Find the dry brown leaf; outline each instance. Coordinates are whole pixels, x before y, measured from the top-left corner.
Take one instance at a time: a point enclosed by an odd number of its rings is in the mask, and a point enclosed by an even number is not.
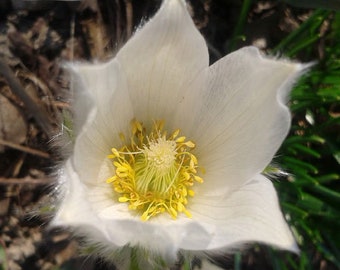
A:
[[[19,144],[23,143],[25,141],[27,132],[27,126],[26,122],[24,118],[16,106],[13,105],[7,98],[0,94],[0,139],[11,142]],[[4,147],[0,144],[0,152],[4,152]]]

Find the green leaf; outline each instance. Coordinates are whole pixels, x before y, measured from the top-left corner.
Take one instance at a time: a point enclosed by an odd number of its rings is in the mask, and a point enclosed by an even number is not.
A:
[[[291,147],[294,148],[305,154],[309,155],[316,158],[320,158],[321,156],[321,154],[314,150],[301,144],[295,144]]]
[[[1,245],[0,246],[0,270],[7,270],[8,268],[7,264],[7,260],[5,248]]]
[[[335,181],[335,180],[339,180],[340,179],[340,175],[335,173],[331,174],[329,174],[316,177],[317,182],[320,184],[324,184]]]
[[[307,193],[303,192],[300,199],[297,203],[297,207],[300,207],[305,210],[310,214],[316,215],[321,217],[325,217],[333,219],[338,219],[340,212],[334,208],[329,206],[329,205],[322,200],[314,196]]]
[[[303,136],[296,136],[294,135],[289,137],[285,140],[284,144],[289,144],[302,143],[306,143],[310,142],[323,144],[324,142],[325,144],[325,139],[317,135],[306,136],[302,137]]]
[[[309,171],[315,174],[318,173],[318,169],[315,166],[303,161],[292,157],[286,156],[282,158],[282,162],[285,164],[289,164],[293,167],[295,167],[297,166],[304,170]]]
[[[304,37],[306,33],[310,33],[311,30],[320,27],[320,26],[323,22],[324,18],[328,16],[329,12],[321,10],[318,10],[313,13],[313,15],[308,18],[302,25],[292,32],[276,46],[273,50],[274,54],[281,51],[285,51],[287,54],[292,55],[288,49],[287,51],[287,46],[292,46],[295,42],[295,45],[302,40],[303,43],[304,41]]]
[[[240,252],[236,252],[234,256],[234,270],[241,270],[242,268],[242,253]]]
[[[234,29],[234,31],[229,48],[230,53],[231,52],[235,50],[237,41],[238,40],[242,39],[243,35],[242,35],[245,24],[247,20],[247,16],[251,6],[252,2],[252,0],[244,0],[242,5],[240,14],[238,18],[239,18],[236,25]]]
[[[328,200],[333,200],[338,203],[340,203],[340,192],[335,191],[323,186],[319,185],[315,185],[315,186],[310,187],[310,189],[322,195],[326,196]]]
[[[299,218],[303,219],[307,218],[309,214],[305,211],[300,208],[299,208],[294,205],[290,203],[286,203],[284,202],[281,204],[283,208],[284,208],[291,213]]]

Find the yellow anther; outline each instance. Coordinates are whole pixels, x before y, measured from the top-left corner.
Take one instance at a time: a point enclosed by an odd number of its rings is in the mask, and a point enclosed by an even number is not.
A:
[[[115,176],[108,178],[106,181],[106,183],[111,183],[117,180],[117,176]]]
[[[121,167],[122,167],[122,164],[120,162],[116,161],[114,161],[113,164],[116,168]]]
[[[195,175],[194,178],[198,183],[203,183],[204,182],[202,178],[198,176]]]
[[[118,187],[115,187],[114,190],[118,193],[122,193],[123,191],[124,190]]]
[[[192,214],[187,210],[186,209],[183,211],[188,218],[192,218]]]
[[[190,159],[190,161],[189,165],[191,170],[195,170],[196,163],[195,162],[193,159]]]
[[[127,207],[131,210],[136,210],[137,209],[137,205],[133,204],[131,204]]]
[[[196,166],[198,163],[196,156],[195,156],[191,154],[190,156],[192,161],[193,161]]]
[[[124,172],[119,172],[121,171],[116,170],[116,174],[118,177],[119,178],[124,178],[128,176],[128,174]]]
[[[189,189],[195,182],[202,183],[203,179],[197,175],[198,162],[196,156],[191,152],[195,145],[192,141],[187,141],[185,136],[179,136],[180,130],[176,130],[171,133],[167,133],[164,129],[164,121],[155,121],[152,130],[146,134],[146,129],[141,122],[134,120],[131,122],[132,130],[132,136],[127,140],[131,144],[125,144],[125,136],[121,135],[122,141],[124,144],[120,149],[114,148],[111,149],[112,154],[107,156],[113,161],[115,169],[115,175],[107,179],[106,182],[112,185],[114,191],[121,195],[117,200],[122,203],[127,203],[130,210],[140,212],[142,221],[146,221],[153,217],[166,211],[172,218],[176,219],[179,212],[183,212],[186,216],[191,217],[191,214],[186,210],[185,206],[188,202],[187,197],[195,196],[193,190]]]
[[[193,190],[188,190],[188,195],[192,197],[196,194],[195,193]]]
[[[123,173],[127,173],[128,171],[128,169],[122,166],[116,168],[116,172]]]
[[[189,180],[191,177],[191,176],[186,170],[184,173],[183,171],[183,175],[185,179],[185,180]]]
[[[177,205],[177,209],[179,212],[183,212],[184,208],[183,204],[180,202],[178,202]]]
[[[151,217],[149,216],[147,211],[146,211],[142,214],[141,219],[142,221],[146,221]]]
[[[176,130],[172,133],[172,134],[170,138],[173,139],[175,139],[179,134],[180,130],[178,129]]]
[[[119,199],[119,202],[127,202],[130,200],[126,197],[119,197],[118,201]]]
[[[112,148],[111,151],[114,157],[119,157],[120,155],[117,149],[116,148]]]
[[[186,137],[184,136],[182,136],[176,139],[176,143],[183,143],[185,141]]]
[[[195,146],[195,145],[192,141],[188,141],[182,144],[190,148],[194,148]]]
[[[177,218],[177,212],[174,208],[170,207],[169,210],[170,214],[174,219]]]

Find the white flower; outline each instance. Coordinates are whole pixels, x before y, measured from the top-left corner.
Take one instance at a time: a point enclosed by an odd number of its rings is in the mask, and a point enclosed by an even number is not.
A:
[[[276,193],[271,182],[261,173],[269,163],[288,132],[290,125],[290,112],[284,104],[294,81],[302,72],[304,65],[262,57],[255,47],[246,47],[228,55],[211,66],[208,61],[208,51],[204,40],[195,27],[187,11],[184,0],[166,0],[157,14],[134,35],[112,60],[104,64],[78,64],[71,67],[75,97],[76,134],[74,152],[60,172],[60,185],[65,191],[57,212],[52,224],[70,227],[108,254],[112,250],[119,250],[123,253],[130,247],[141,247],[148,256],[154,255],[169,263],[176,261],[178,251],[203,252],[208,253],[218,250],[237,247],[241,244],[255,241],[294,251],[298,250],[294,239],[281,213]]]

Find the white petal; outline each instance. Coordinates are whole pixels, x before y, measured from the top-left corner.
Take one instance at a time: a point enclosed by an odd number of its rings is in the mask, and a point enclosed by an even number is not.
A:
[[[122,132],[126,134],[129,128],[129,124],[132,119],[134,114],[127,90],[125,77],[121,72],[117,61],[113,60],[107,64],[97,65],[81,65],[73,67],[73,75],[75,98],[79,98],[75,108],[76,120],[82,118],[82,114],[86,115],[87,119],[82,121],[82,127],[76,140],[73,158],[74,166],[82,181],[86,182],[105,181],[105,179],[98,179],[98,174],[112,147],[119,148],[121,143],[118,135]],[[92,106],[86,106],[87,102],[93,104],[90,114],[86,112],[83,107],[88,108]]]
[[[178,217],[176,220],[172,220],[170,216],[166,215],[157,216],[146,222],[141,221],[139,215],[128,209],[127,204],[116,203],[109,207],[101,210],[99,215],[103,222],[110,225],[107,226],[109,234],[112,235],[119,233],[122,239],[125,239],[126,243],[132,246],[140,246],[157,254],[159,254],[169,262],[176,260],[177,254],[179,248],[185,249],[194,246],[203,251],[208,245],[211,239],[210,235],[199,222],[189,219],[183,215]]]
[[[116,86],[118,82],[117,78],[118,72],[118,66],[117,61],[113,60],[106,63],[76,63],[74,64],[68,63],[65,67],[70,73],[71,88],[73,99],[72,107],[75,112],[76,133],[78,134],[87,120],[90,111],[113,95],[118,88]]]
[[[73,123],[74,123],[73,131],[75,134],[79,134],[84,125],[90,120],[88,119],[93,117],[95,109],[95,104],[93,96],[87,88],[86,85],[87,84],[81,76],[80,71],[82,69],[91,71],[92,69],[94,73],[98,70],[92,65],[86,65],[76,64],[78,65],[70,64],[65,65],[66,70],[70,72],[70,82],[71,84],[70,89],[72,93],[73,99],[72,107],[75,112]],[[86,78],[89,76],[84,76],[82,77]]]
[[[61,173],[59,180],[63,195],[63,199],[54,218],[51,223],[52,226],[71,226],[75,231],[83,234],[87,233],[88,238],[93,240],[95,242],[102,242],[104,243],[108,241],[109,237],[105,230],[105,226],[98,217],[95,211],[88,202],[86,195],[86,187],[81,183],[70,162],[67,162]]]
[[[163,4],[157,14],[133,36],[119,52],[116,58],[121,64],[128,80],[128,87],[137,118],[142,121],[149,121],[161,119],[171,119],[183,97],[186,87],[200,71],[208,66],[208,51],[204,40],[196,28],[186,8],[185,0],[166,0]]]
[[[135,247],[139,246],[151,252],[151,254],[156,254],[161,256],[165,260],[170,262],[174,262],[177,257],[177,251],[178,251],[171,240],[172,240],[171,236],[165,229],[158,226],[153,226],[148,223],[142,223],[142,221],[138,221],[130,219],[118,220],[113,219],[109,221],[105,219],[107,224],[111,224],[108,227],[108,231],[111,235],[115,235],[118,233],[121,237],[123,239],[131,246]]]
[[[257,177],[240,188],[231,192],[228,196],[222,197],[216,197],[198,196],[194,197],[192,202],[189,207],[194,219],[197,220],[211,232],[212,239],[207,249],[211,250],[223,248],[233,247],[238,245],[255,241],[272,245],[284,249],[293,251],[297,251],[297,246],[290,230],[284,219],[279,206],[276,192],[271,182],[262,175],[258,175]],[[193,245],[192,249],[196,249]]]
[[[207,170],[205,178],[210,180],[200,187],[206,191],[211,188],[212,192],[222,193],[226,191],[223,187],[231,187],[235,185],[241,185],[255,174],[262,172],[271,160],[289,131],[290,123],[290,114],[288,108],[284,105],[288,94],[295,80],[301,73],[302,65],[289,62],[263,58],[255,47],[248,47],[239,50],[225,57],[210,67],[210,84],[205,92],[201,92],[200,100],[203,100],[203,106],[197,106],[197,111],[190,113],[200,115],[194,121],[196,135],[195,140],[200,164]]]

